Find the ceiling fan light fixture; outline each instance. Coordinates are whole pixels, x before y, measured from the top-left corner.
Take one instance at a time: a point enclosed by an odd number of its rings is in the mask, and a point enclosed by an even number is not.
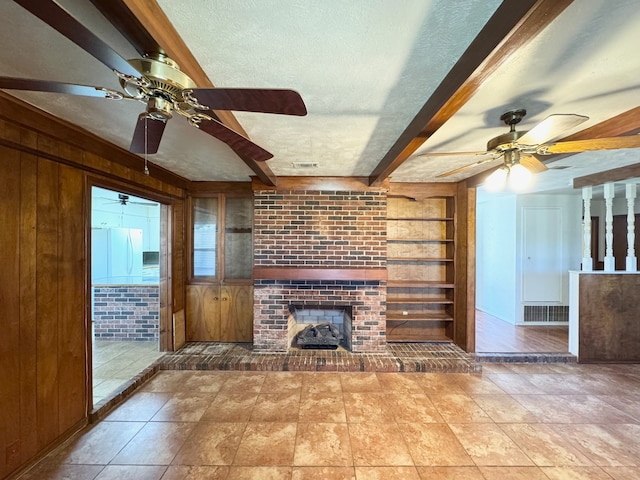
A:
[[[521,163],[516,163],[510,167],[509,176],[508,180],[509,188],[513,191],[520,191],[524,190],[528,186],[530,182],[532,177],[532,173],[525,167]]]
[[[485,189],[490,192],[497,192],[503,189],[506,183],[507,179],[509,175],[509,166],[503,165],[488,176],[484,183]]]

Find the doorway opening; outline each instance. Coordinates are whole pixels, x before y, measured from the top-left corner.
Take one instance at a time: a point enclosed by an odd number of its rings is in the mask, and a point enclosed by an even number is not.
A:
[[[161,211],[159,203],[125,193],[93,186],[91,190],[91,328],[93,405],[109,400],[127,383],[142,372],[162,355],[159,345],[160,335],[160,221]]]

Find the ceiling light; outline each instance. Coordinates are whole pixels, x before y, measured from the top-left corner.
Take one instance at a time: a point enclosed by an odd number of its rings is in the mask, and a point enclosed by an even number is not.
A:
[[[494,192],[501,191],[508,182],[510,190],[517,192],[522,191],[527,187],[532,177],[532,173],[520,163],[520,153],[517,149],[504,152],[504,164],[492,173],[486,180],[484,184],[487,191]]]

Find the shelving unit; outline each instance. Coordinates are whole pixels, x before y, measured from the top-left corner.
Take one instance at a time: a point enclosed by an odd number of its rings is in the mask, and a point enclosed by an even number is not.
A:
[[[387,265],[388,273],[387,296],[387,341],[394,342],[450,341],[453,337],[455,280],[454,209],[454,197],[437,197],[415,200],[404,197],[389,197],[387,223]]]

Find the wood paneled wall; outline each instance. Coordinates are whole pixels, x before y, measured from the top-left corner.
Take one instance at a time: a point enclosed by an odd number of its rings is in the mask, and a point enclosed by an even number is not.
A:
[[[161,198],[171,204],[171,292],[174,311],[184,309],[184,213],[185,181],[155,170],[159,175],[147,177],[127,164],[136,165],[140,159],[82,130],[60,121],[0,92],[0,327],[2,334],[0,342],[0,478],[5,478],[51,448],[87,421],[91,393],[89,377],[89,337],[87,316],[90,307],[88,278],[88,187],[97,179],[155,198]]]

